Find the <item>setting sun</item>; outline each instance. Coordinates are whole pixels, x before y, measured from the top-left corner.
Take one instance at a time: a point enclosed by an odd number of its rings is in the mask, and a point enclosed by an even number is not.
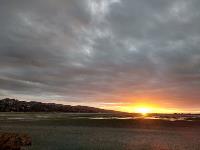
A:
[[[125,105],[121,107],[116,108],[117,110],[126,112],[135,113],[139,113],[143,115],[145,115],[149,113],[159,112],[161,111],[157,108],[159,107],[152,104],[146,103],[134,103],[136,104],[132,103],[134,104]]]
[[[138,107],[140,108],[136,108],[135,111],[136,113],[140,113],[144,115],[145,115],[151,112],[151,109],[146,107]]]

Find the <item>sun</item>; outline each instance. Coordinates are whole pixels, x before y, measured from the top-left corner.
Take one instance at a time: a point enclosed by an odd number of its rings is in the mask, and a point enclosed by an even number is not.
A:
[[[139,113],[143,115],[146,115],[151,112],[151,109],[146,107],[139,107],[134,110],[136,111],[134,112]]]

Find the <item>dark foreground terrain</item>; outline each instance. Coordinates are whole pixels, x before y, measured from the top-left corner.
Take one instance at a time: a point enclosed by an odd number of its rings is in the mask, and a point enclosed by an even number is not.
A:
[[[12,133],[0,132],[0,149],[3,150],[20,150],[24,147],[27,146],[31,146],[31,139],[29,135],[20,133],[21,134],[17,133]]]
[[[200,150],[200,121],[186,121],[182,120],[174,121],[155,119],[147,119],[121,118],[117,118],[115,114],[113,118],[111,113],[109,118],[105,118],[102,116],[109,116],[106,114],[101,115],[99,114],[76,114],[54,113],[0,113],[0,132],[10,132],[25,133],[31,136],[32,140],[32,146],[25,149],[29,150],[113,150],[183,150]]]

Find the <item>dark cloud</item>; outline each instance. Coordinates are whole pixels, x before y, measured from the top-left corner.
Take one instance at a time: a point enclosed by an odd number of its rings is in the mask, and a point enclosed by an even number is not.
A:
[[[0,6],[0,92],[1,97],[10,96],[19,96],[24,99],[28,98],[59,99],[69,101],[73,100],[78,102],[91,101],[95,102],[126,101],[126,97],[132,97],[133,101],[140,97],[159,98],[168,102],[185,106],[191,103],[195,103],[200,104],[198,91],[200,90],[200,48],[199,44],[200,40],[200,13],[199,8],[200,4],[198,0],[170,0],[166,1],[154,0],[73,0],[35,0],[29,1],[23,0],[13,1],[1,0]]]

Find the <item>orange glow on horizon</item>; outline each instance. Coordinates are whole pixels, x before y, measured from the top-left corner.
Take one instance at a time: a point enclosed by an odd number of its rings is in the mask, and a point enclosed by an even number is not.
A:
[[[143,115],[147,115],[145,114],[151,113],[151,109],[147,107],[137,107],[139,108],[135,108],[135,112],[137,113],[141,113]]]
[[[183,113],[185,112],[178,109],[174,109],[160,108],[156,107],[144,106],[139,106],[141,107],[135,106],[136,107],[132,106],[118,106],[115,110],[121,111],[123,112],[136,113],[140,113],[144,115],[148,114],[149,113],[180,113],[184,112]],[[112,109],[114,108],[113,106]]]
[[[149,113],[170,113],[168,114],[173,113],[181,113],[183,112],[184,114],[184,111],[181,110],[176,108],[170,108],[166,107],[166,108],[161,106],[157,104],[158,105],[147,103],[149,102],[141,102],[143,103],[130,104],[130,103],[126,105],[127,104],[121,105],[120,104],[116,106],[104,107],[106,109],[111,109],[124,112],[135,113],[139,113],[145,115]]]
[[[88,106],[94,107],[111,110],[122,111],[120,112],[139,113],[145,115],[151,113],[174,114],[172,113],[200,113],[199,109],[197,108],[189,109],[191,108],[181,107],[181,105],[177,103],[171,103],[166,101],[168,100],[164,99],[148,98],[144,98],[139,97],[141,98],[127,98],[125,102],[125,100],[119,101],[105,102],[101,103],[95,102],[90,102],[90,105]],[[86,106],[89,104],[84,102],[83,103],[77,102],[79,103],[73,102],[69,103],[69,102],[62,101],[62,104],[70,105],[74,106],[77,105],[81,105]],[[56,103],[61,103],[61,101],[53,101]]]

